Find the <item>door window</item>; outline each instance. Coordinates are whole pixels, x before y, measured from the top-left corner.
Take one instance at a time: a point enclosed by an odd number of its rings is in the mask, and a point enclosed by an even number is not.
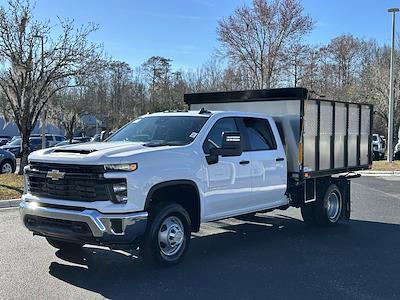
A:
[[[275,139],[269,123],[267,119],[249,118],[245,118],[243,119],[248,139],[248,144],[245,149],[245,151],[271,150],[275,149],[277,148]]]
[[[215,123],[211,129],[204,142],[203,147],[204,153],[208,154],[210,153],[210,149],[215,148],[221,148],[222,146],[222,133],[225,132],[234,131],[238,131],[238,129],[234,118],[222,118]]]

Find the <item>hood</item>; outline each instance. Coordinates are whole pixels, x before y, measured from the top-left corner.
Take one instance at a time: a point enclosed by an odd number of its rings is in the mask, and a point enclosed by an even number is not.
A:
[[[99,142],[97,143],[88,143],[74,144],[63,146],[44,149],[36,151],[30,154],[29,160],[33,161],[54,163],[79,164],[91,165],[96,164],[109,164],[130,163],[133,155],[148,152],[157,151],[171,147],[166,146],[154,147],[144,147],[142,142]]]
[[[3,150],[15,148],[20,148],[20,146],[14,146],[6,145],[2,145],[4,146],[0,146],[0,149],[5,149]]]

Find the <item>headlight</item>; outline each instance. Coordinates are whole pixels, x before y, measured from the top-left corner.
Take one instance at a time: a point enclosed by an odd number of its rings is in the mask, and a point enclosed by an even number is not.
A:
[[[126,203],[128,199],[127,192],[127,186],[126,182],[122,183],[116,183],[112,185],[112,198],[113,202],[122,204]]]
[[[133,171],[137,170],[138,166],[137,163],[133,163],[129,164],[108,164],[104,166],[106,171]]]

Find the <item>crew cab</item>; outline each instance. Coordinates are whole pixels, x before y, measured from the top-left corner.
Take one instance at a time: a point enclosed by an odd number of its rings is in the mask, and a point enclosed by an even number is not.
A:
[[[185,101],[191,110],[148,114],[134,119],[103,142],[71,145],[40,150],[29,155],[29,164],[25,169],[25,190],[20,206],[21,217],[25,226],[36,235],[44,236],[51,245],[62,250],[77,250],[85,244],[103,245],[112,248],[138,248],[145,259],[164,265],[176,264],[182,259],[189,246],[191,232],[198,232],[202,223],[256,212],[287,208],[291,206],[301,208],[303,218],[309,225],[333,225],[350,217],[350,178],[358,176],[347,174],[351,171],[369,168],[371,163],[371,122],[372,107],[367,105],[342,103],[311,99],[306,89],[278,89],[274,90],[196,94],[185,95]],[[358,117],[356,123],[350,119]]]

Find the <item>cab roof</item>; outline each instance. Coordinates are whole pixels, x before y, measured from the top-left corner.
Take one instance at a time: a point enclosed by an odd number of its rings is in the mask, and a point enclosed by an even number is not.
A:
[[[186,116],[199,117],[203,117],[207,118],[213,116],[219,116],[246,117],[260,117],[265,118],[269,117],[268,115],[260,113],[253,112],[231,111],[206,111],[202,109],[203,110],[176,111],[158,112],[145,115],[142,117],[163,116]]]

